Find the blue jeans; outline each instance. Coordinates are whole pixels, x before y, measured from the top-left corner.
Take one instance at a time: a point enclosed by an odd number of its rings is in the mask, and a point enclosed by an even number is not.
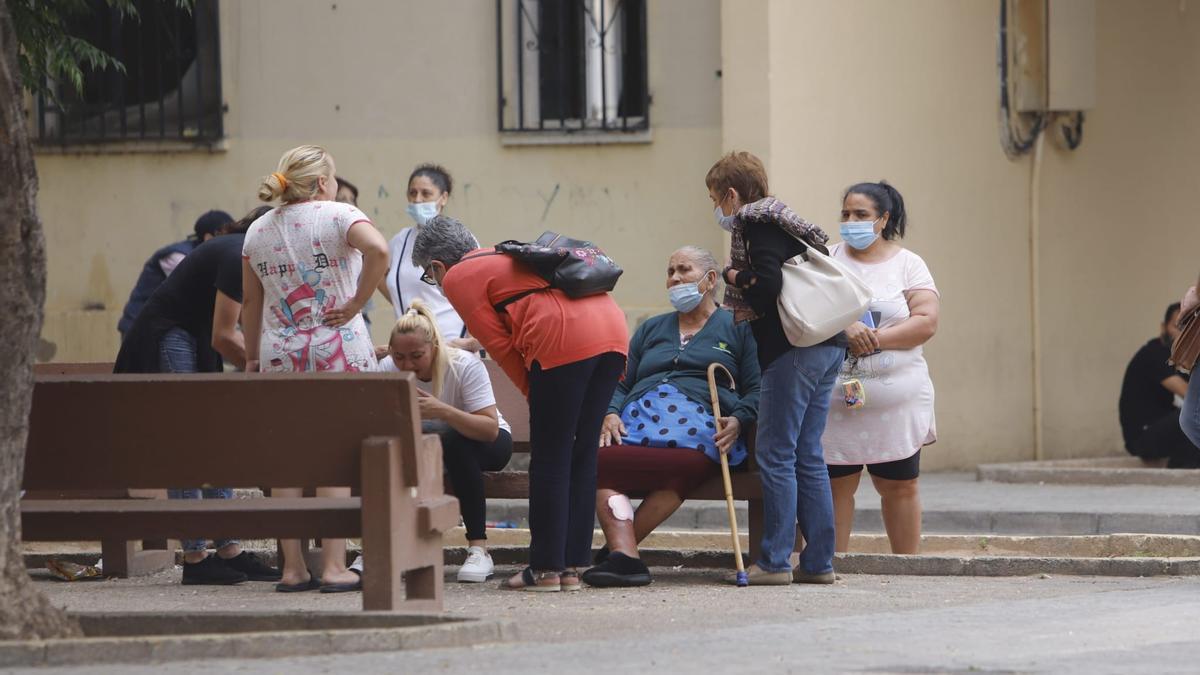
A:
[[[1193,444],[1200,448],[1200,383],[1200,372],[1193,372],[1189,384],[1180,416],[1180,428]]]
[[[798,567],[805,573],[818,574],[831,572],[835,543],[834,515],[831,491],[821,443],[834,385],[846,352],[840,347],[819,345],[813,347],[795,348],[780,356],[762,372],[756,452],[764,498],[764,529],[758,566],[768,572],[792,571],[789,558],[795,544],[797,522],[806,542]]]
[[[162,335],[159,342],[159,366],[162,373],[197,373],[197,350],[195,337],[182,328],[172,328]],[[232,488],[168,489],[168,496],[172,499],[216,499],[230,499],[234,496]],[[205,551],[207,543],[204,539],[190,539],[180,542],[184,552]],[[239,543],[235,540],[219,540],[214,542],[214,547],[218,549],[230,544]]]

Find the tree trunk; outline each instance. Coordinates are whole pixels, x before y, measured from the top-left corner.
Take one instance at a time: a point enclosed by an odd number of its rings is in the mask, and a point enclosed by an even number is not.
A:
[[[52,638],[80,634],[78,626],[34,587],[24,566],[21,543],[19,502],[31,400],[33,354],[42,325],[45,294],[45,249],[43,232],[36,211],[37,178],[23,106],[24,101],[17,60],[18,47],[8,0],[0,0],[0,286],[6,297],[0,316],[0,344],[8,345],[0,350],[0,599],[0,639]]]

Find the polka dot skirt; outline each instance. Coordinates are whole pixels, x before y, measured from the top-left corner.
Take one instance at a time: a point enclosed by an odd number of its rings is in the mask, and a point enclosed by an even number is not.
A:
[[[646,392],[640,400],[629,403],[620,415],[628,433],[623,442],[627,445],[639,445],[647,447],[689,448],[699,450],[715,462],[719,462],[719,453],[714,444],[715,421],[708,407],[690,400],[671,384],[662,384]],[[744,440],[740,437],[729,452],[730,465],[737,465],[745,459],[747,452]]]

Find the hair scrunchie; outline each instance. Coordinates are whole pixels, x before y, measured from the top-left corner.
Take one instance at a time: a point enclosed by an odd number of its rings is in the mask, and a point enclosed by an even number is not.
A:
[[[273,172],[271,175],[275,177],[280,184],[281,193],[287,190],[288,182],[285,176],[281,173],[277,172]]]

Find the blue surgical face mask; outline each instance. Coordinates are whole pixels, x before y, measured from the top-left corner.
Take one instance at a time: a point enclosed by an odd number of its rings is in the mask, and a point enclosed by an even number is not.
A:
[[[864,250],[870,247],[878,237],[874,230],[875,221],[852,221],[841,223],[840,230],[841,238],[851,247],[858,250]]]
[[[736,222],[736,215],[725,215],[719,205],[714,209],[714,214],[717,224],[724,230],[731,233]]]
[[[673,286],[668,289],[670,304],[678,311],[684,313],[689,312],[697,307],[703,299],[703,295],[698,288],[698,283],[694,282],[692,283],[683,283]]]
[[[707,274],[696,282],[682,283],[669,287],[668,294],[671,305],[678,311],[684,313],[690,312],[700,304],[706,294],[699,289],[699,284],[707,278]]]
[[[413,219],[418,226],[422,226],[434,217],[438,215],[439,210],[436,200],[431,202],[413,203],[408,204],[406,211]]]

